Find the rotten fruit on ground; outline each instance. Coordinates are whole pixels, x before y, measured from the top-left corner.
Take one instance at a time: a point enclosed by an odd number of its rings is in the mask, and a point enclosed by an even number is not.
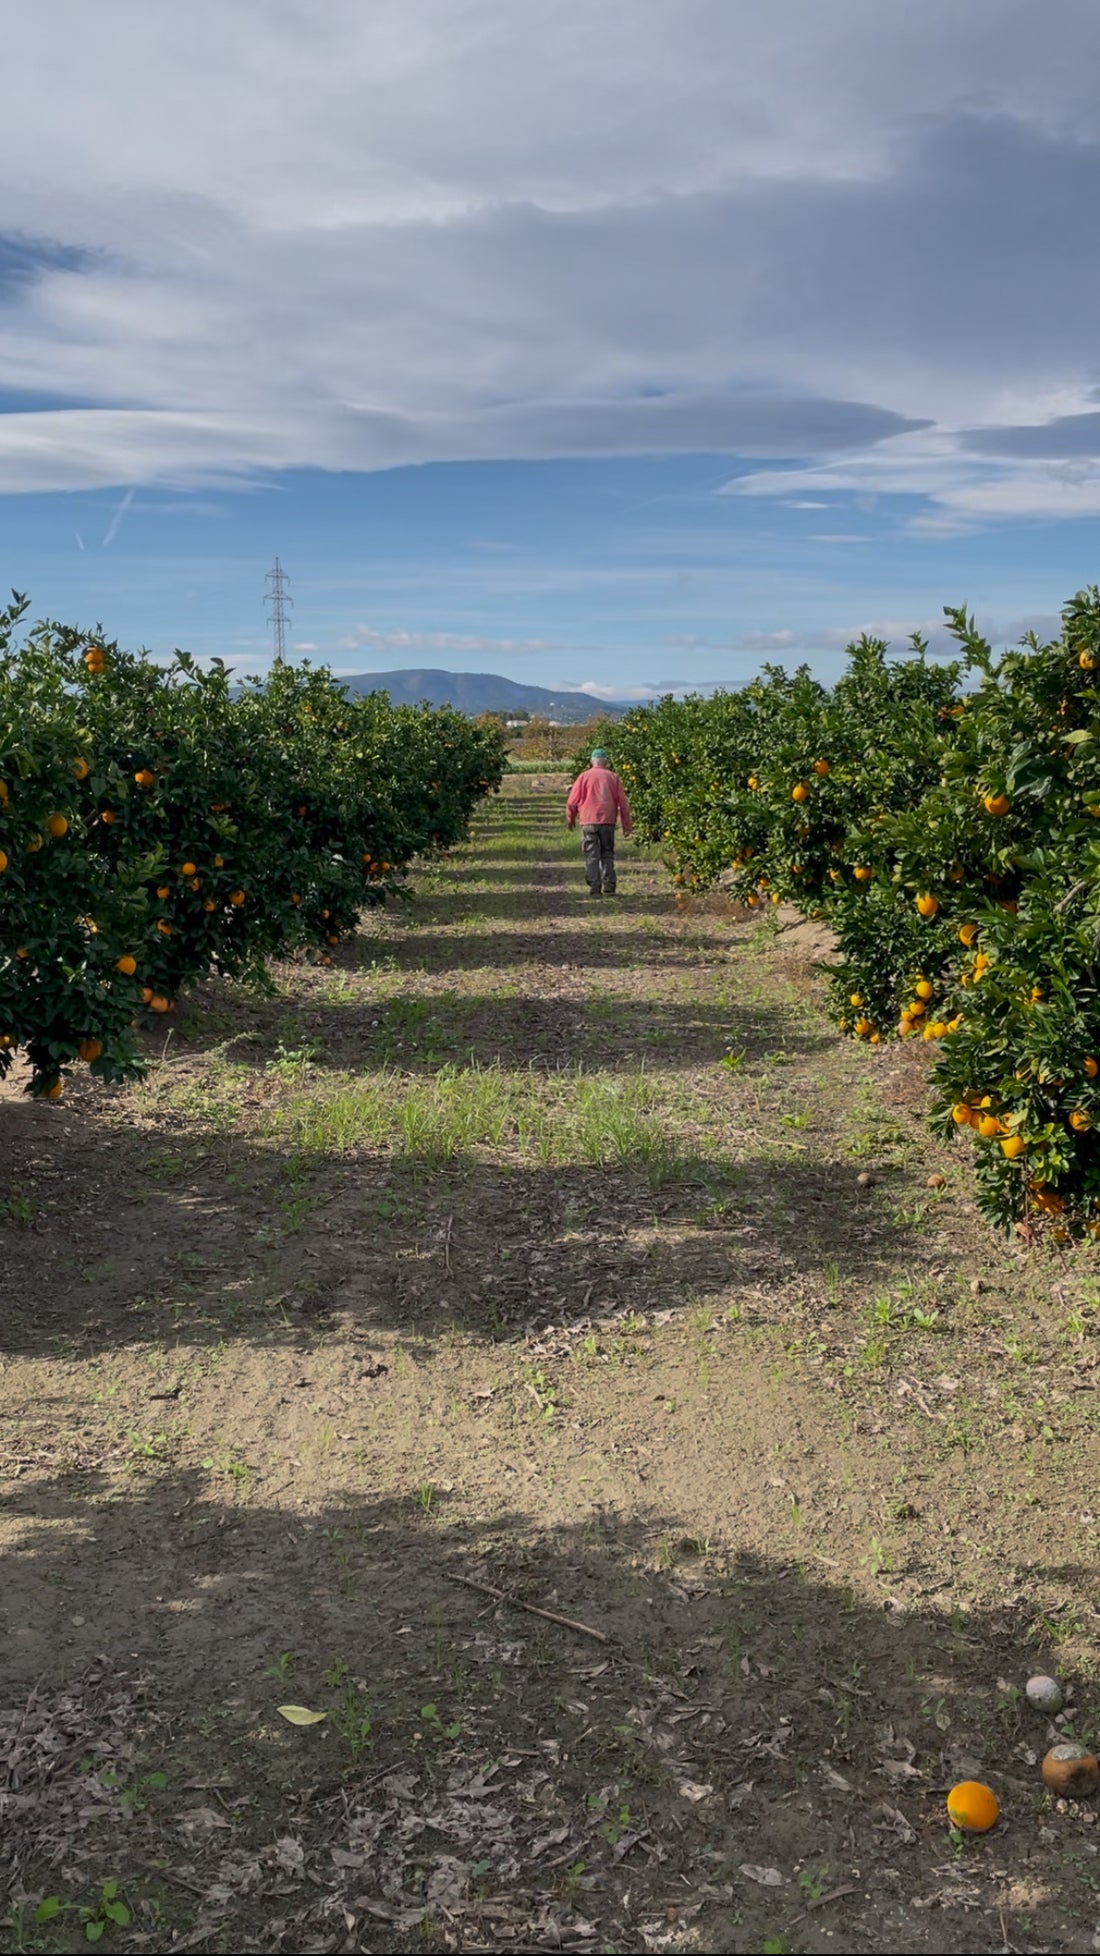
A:
[[[1035,1674],[1028,1679],[1025,1689],[1025,1695],[1028,1703],[1031,1707],[1052,1717],[1062,1710],[1065,1701],[1063,1689],[1057,1680],[1045,1674]]]
[[[1095,1756],[1083,1745],[1075,1741],[1066,1741],[1056,1745],[1048,1751],[1042,1763],[1041,1771],[1044,1782],[1051,1791],[1062,1797],[1076,1799],[1091,1796],[1100,1784],[1100,1767]]]

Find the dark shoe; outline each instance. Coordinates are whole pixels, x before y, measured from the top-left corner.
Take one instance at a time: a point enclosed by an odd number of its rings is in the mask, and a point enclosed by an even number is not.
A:
[[[588,893],[589,897],[598,899],[602,897],[602,891],[589,889]]]
[[[614,888],[605,887],[601,894],[606,896],[613,897],[617,895],[617,890]]]

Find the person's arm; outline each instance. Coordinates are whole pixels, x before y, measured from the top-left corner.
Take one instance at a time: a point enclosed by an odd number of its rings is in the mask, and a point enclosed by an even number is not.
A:
[[[632,819],[628,801],[620,781],[616,775],[616,800],[622,824],[624,838],[629,837],[632,829]]]
[[[575,827],[581,794],[583,776],[579,776],[574,782],[566,803],[566,819],[567,827],[571,829]]]

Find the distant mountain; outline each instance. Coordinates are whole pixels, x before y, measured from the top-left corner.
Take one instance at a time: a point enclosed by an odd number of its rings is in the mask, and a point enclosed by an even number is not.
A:
[[[344,688],[353,696],[384,690],[395,704],[416,704],[449,705],[471,715],[520,709],[558,722],[571,724],[585,722],[600,714],[617,715],[629,710],[625,704],[597,700],[581,692],[552,690],[489,674],[455,673],[439,670],[403,670],[387,672],[372,672],[339,679]]]

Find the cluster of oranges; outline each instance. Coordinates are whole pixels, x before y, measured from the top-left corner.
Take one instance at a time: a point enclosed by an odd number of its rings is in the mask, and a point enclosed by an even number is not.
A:
[[[974,1094],[956,1103],[952,1109],[952,1118],[956,1126],[972,1128],[984,1141],[998,1140],[1003,1155],[1011,1161],[1026,1154],[1028,1146],[1027,1138],[1016,1129],[1014,1115],[1003,1119],[997,1109],[998,1103],[993,1095],[987,1094],[980,1096]]]
[[[929,1008],[935,997],[935,986],[926,976],[918,975],[913,988],[915,997],[901,1009],[897,1030],[900,1037],[907,1038],[918,1034],[926,1040],[940,1039],[958,1030],[963,1021],[961,1013],[947,1019],[930,1015]]]

